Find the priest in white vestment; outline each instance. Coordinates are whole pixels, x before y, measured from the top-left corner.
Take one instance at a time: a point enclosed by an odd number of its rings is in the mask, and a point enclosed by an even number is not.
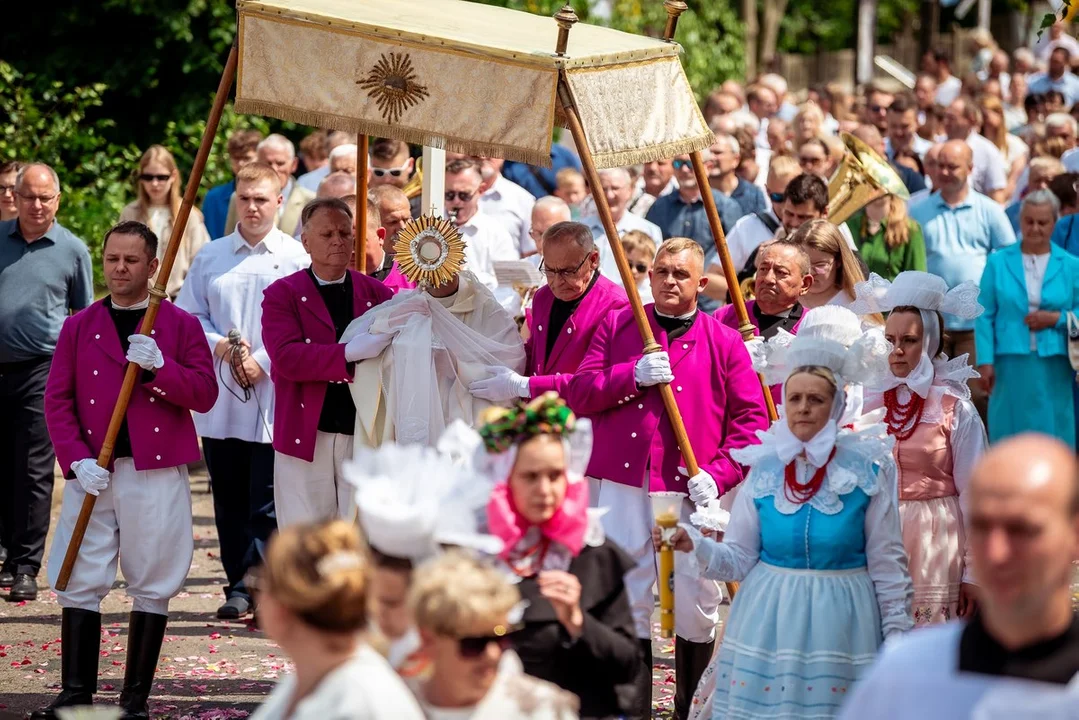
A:
[[[470,383],[486,376],[489,365],[506,366],[521,374],[524,370],[525,358],[523,343],[514,319],[498,302],[491,291],[470,272],[464,270],[440,287],[425,286],[396,295],[393,299],[368,312],[347,328],[340,341],[346,342],[361,335],[369,335],[376,344],[378,335],[391,334],[394,340],[377,356],[357,363],[351,390],[356,410],[355,447],[378,447],[386,442],[435,446],[446,427],[458,418],[471,427],[490,403],[473,396],[468,390]]]

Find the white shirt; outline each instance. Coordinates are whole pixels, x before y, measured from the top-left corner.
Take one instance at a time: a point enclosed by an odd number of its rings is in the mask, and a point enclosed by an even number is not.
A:
[[[479,207],[482,212],[498,222],[513,240],[518,256],[536,250],[535,245],[530,235],[531,212],[536,200],[528,191],[500,174],[494,183],[479,199]]]
[[[622,288],[623,284],[614,256],[604,229],[600,220],[596,215],[583,220],[593,234],[596,246],[600,255],[600,271],[605,277]],[[641,231],[650,237],[656,245],[657,249],[663,242],[662,232],[658,226],[632,213],[625,211],[621,219],[616,221],[615,226],[620,237],[632,230]]]
[[[736,273],[742,270],[753,252],[763,243],[773,239],[774,234],[756,214],[748,214],[739,219],[726,237],[728,248]],[[778,225],[777,230],[782,226],[778,219],[773,211],[768,212]]]
[[[1023,268],[1028,302],[1028,312],[1032,313],[1040,309],[1042,290],[1044,278],[1050,257],[1050,252],[1038,255],[1022,253]],[[1030,331],[1030,349],[1036,353],[1037,348],[1035,332]]]
[[[971,149],[973,160],[973,167],[970,177],[971,187],[976,191],[983,194],[988,194],[997,190],[1004,189],[1007,185],[1007,169],[1004,157],[998,148],[989,140],[978,133],[972,131],[965,141]]]
[[[1012,166],[1019,157],[1029,156],[1030,150],[1028,144],[1014,134],[1008,133],[1006,136],[1006,145],[1007,151],[1005,159],[1006,163],[1006,172],[1010,174]]]
[[[484,213],[481,208],[468,222],[458,227],[466,244],[465,253],[466,266],[484,285],[493,290],[499,286],[493,270],[493,262],[507,260],[514,261],[519,260],[520,256],[514,240],[499,222]]]
[[[211,350],[234,328],[239,330],[243,339],[250,343],[252,356],[266,374],[253,388],[253,395],[247,403],[241,402],[244,392],[235,382],[229,370],[215,357],[214,363],[221,389],[214,407],[207,413],[194,413],[195,426],[200,436],[221,439],[233,438],[251,442],[268,443],[272,441],[274,394],[270,377],[270,360],[262,342],[262,303],[264,290],[275,281],[309,266],[310,258],[300,243],[276,228],[253,248],[241,236],[238,229],[230,235],[205,245],[195,257],[175,305],[199,318]]]
[[[935,104],[942,106],[947,107],[958,97],[962,87],[962,81],[954,75],[950,75],[947,80],[938,84],[935,94]]]
[[[367,645],[362,645],[353,657],[327,674],[312,692],[299,701],[290,714],[288,709],[296,690],[295,674],[288,674],[280,680],[261,706],[252,714],[252,720],[423,720],[424,716],[419,705],[405,683],[382,657]]]

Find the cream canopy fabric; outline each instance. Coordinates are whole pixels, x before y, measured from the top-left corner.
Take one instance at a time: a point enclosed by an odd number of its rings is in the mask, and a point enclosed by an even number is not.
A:
[[[598,168],[613,167],[669,157],[710,146],[713,137],[704,122],[683,71],[675,44],[581,23],[571,29],[566,56],[555,56],[557,26],[554,19],[460,0],[239,0],[239,62],[236,109],[308,124],[401,139],[408,142],[547,165],[552,132],[558,110],[557,89],[559,72],[563,70]]]

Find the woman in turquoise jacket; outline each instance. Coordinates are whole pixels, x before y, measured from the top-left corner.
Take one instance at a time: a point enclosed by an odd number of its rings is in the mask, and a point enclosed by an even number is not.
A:
[[[1059,212],[1059,201],[1050,191],[1042,190],[1029,194],[1022,202],[1020,218],[1022,241],[991,254],[981,279],[981,299],[986,311],[975,321],[976,354],[983,385],[989,394],[988,430],[990,442],[1022,432],[1035,431],[1055,436],[1074,447],[1076,442],[1072,387],[1077,379],[1068,359],[1067,332],[1067,312],[1079,312],[1079,259],[1049,241]]]

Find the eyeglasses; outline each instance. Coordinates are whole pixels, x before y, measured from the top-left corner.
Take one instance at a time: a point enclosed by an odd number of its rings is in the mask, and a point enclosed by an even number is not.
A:
[[[0,185],[0,195],[4,195],[10,193],[14,194],[15,190],[15,185]]]
[[[166,182],[171,179],[171,174],[154,174],[144,173],[139,175],[139,179],[143,182],[147,182],[147,183],[155,181],[160,182]]]
[[[462,658],[474,658],[478,657],[484,653],[489,645],[493,643],[497,645],[502,652],[508,649],[513,645],[508,635],[504,634],[500,635],[494,634],[482,636],[473,636],[457,638],[459,653]]]
[[[769,198],[771,202],[776,204],[785,202],[786,198],[785,193],[781,193],[769,192]]]
[[[446,191],[444,196],[446,201],[454,201],[456,198],[462,202],[468,202],[474,196],[475,192],[454,191]]]
[[[374,177],[378,177],[380,178],[389,175],[396,178],[401,176],[408,170],[408,164],[406,161],[406,164],[399,167],[391,168],[372,168],[372,173]]]
[[[690,160],[677,159],[672,161],[672,166],[674,170],[680,170],[692,165]]]
[[[538,269],[550,278],[558,278],[567,279],[577,274],[583,266],[589,259],[592,255],[588,255],[575,267],[571,269],[551,269],[546,266],[542,260]]]
[[[58,197],[58,194],[43,196],[28,195],[21,193],[17,193],[18,198],[31,205],[39,202],[43,205],[48,205]]]

